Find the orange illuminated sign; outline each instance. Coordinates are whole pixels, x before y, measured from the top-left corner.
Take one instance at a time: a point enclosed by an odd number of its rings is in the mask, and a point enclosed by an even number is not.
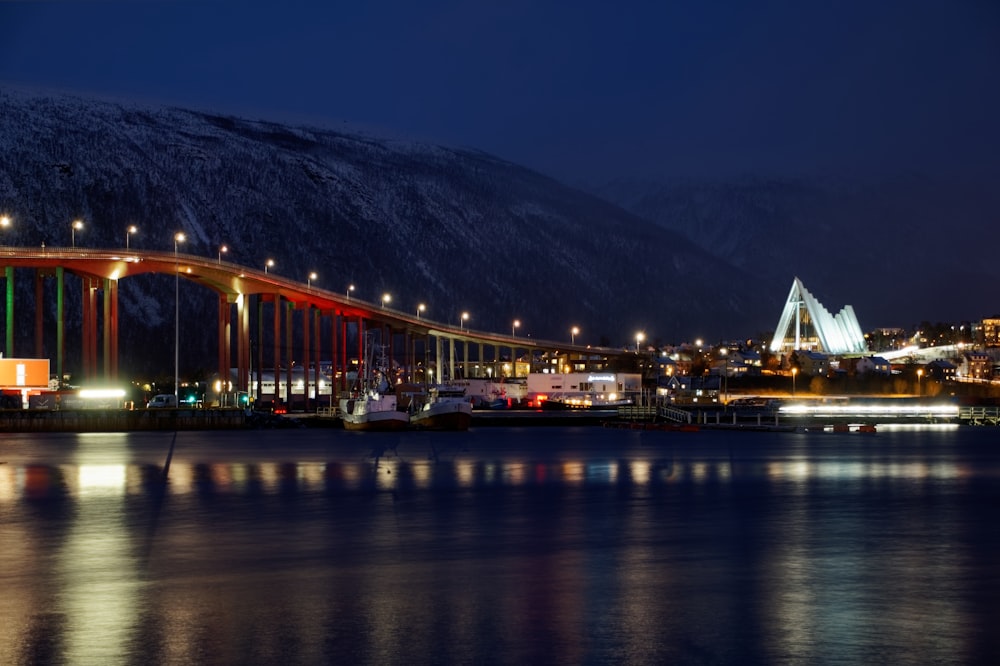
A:
[[[0,358],[0,388],[47,388],[49,383],[49,359],[32,359]]]

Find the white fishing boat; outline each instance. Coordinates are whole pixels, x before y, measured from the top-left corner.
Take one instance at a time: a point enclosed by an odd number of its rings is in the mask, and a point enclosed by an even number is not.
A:
[[[419,409],[411,414],[410,423],[414,428],[432,430],[464,431],[468,429],[471,423],[472,413],[472,405],[470,399],[466,396],[464,388],[441,386],[430,388],[426,402]]]
[[[397,408],[397,397],[393,391],[386,374],[387,364],[384,354],[384,347],[376,345],[369,334],[365,339],[364,356],[352,396],[340,400],[340,416],[346,430],[371,431],[399,430],[407,427],[410,421],[408,413]],[[375,363],[376,346],[379,354],[379,363]]]

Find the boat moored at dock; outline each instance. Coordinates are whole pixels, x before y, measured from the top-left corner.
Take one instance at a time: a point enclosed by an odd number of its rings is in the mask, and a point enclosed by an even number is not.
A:
[[[443,386],[430,388],[426,402],[419,409],[410,415],[410,423],[415,429],[457,431],[463,431],[469,428],[472,418],[472,405],[470,400],[466,397],[464,388],[458,387],[452,387]]]
[[[384,370],[384,357],[380,355],[381,364],[376,367],[375,358],[375,345],[370,334],[365,338],[364,358],[353,395],[340,400],[340,413],[344,428],[348,430],[371,431],[399,430],[408,427],[410,420],[408,414],[398,408],[397,397],[391,388]]]

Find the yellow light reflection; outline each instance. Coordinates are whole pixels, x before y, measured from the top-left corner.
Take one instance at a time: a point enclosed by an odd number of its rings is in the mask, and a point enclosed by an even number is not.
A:
[[[81,498],[91,496],[119,496],[124,495],[126,486],[126,468],[122,465],[80,465],[78,474],[79,492]]]
[[[635,484],[644,485],[648,485],[650,478],[650,465],[648,461],[632,461],[629,466],[630,474]]]
[[[475,479],[475,467],[473,463],[469,461],[459,461],[456,466],[456,471],[458,479],[458,486],[464,488],[469,488],[473,487]]]

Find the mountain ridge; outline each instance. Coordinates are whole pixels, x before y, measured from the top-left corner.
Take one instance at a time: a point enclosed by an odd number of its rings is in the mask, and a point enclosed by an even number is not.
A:
[[[140,227],[130,241],[137,248],[169,250],[177,230],[188,236],[184,252],[214,256],[222,244],[229,246],[228,260],[259,267],[272,258],[275,272],[304,282],[309,271],[318,272],[317,285],[336,290],[356,283],[359,297],[375,302],[387,291],[400,309],[427,302],[429,319],[454,323],[460,311],[470,311],[472,328],[504,332],[517,317],[526,333],[538,338],[559,339],[579,325],[578,341],[626,344],[638,330],[663,341],[751,333],[775,316],[775,295],[747,271],[717,259],[687,239],[592,195],[483,152],[186,110],[58,95],[35,96],[0,89],[0,149],[9,157],[0,171],[0,207],[16,221],[4,234],[6,245],[67,244],[72,219],[82,218],[87,226],[75,235],[78,246],[123,247],[128,224]],[[125,280],[120,287],[122,357],[136,359],[136,371],[151,372],[161,362],[142,353],[149,338],[172,340],[172,299],[162,299],[164,280],[150,277]],[[214,299],[184,286],[184,321],[212,321]],[[186,364],[212,368],[213,337],[185,336]],[[18,321],[17,338],[30,341],[30,322]]]

